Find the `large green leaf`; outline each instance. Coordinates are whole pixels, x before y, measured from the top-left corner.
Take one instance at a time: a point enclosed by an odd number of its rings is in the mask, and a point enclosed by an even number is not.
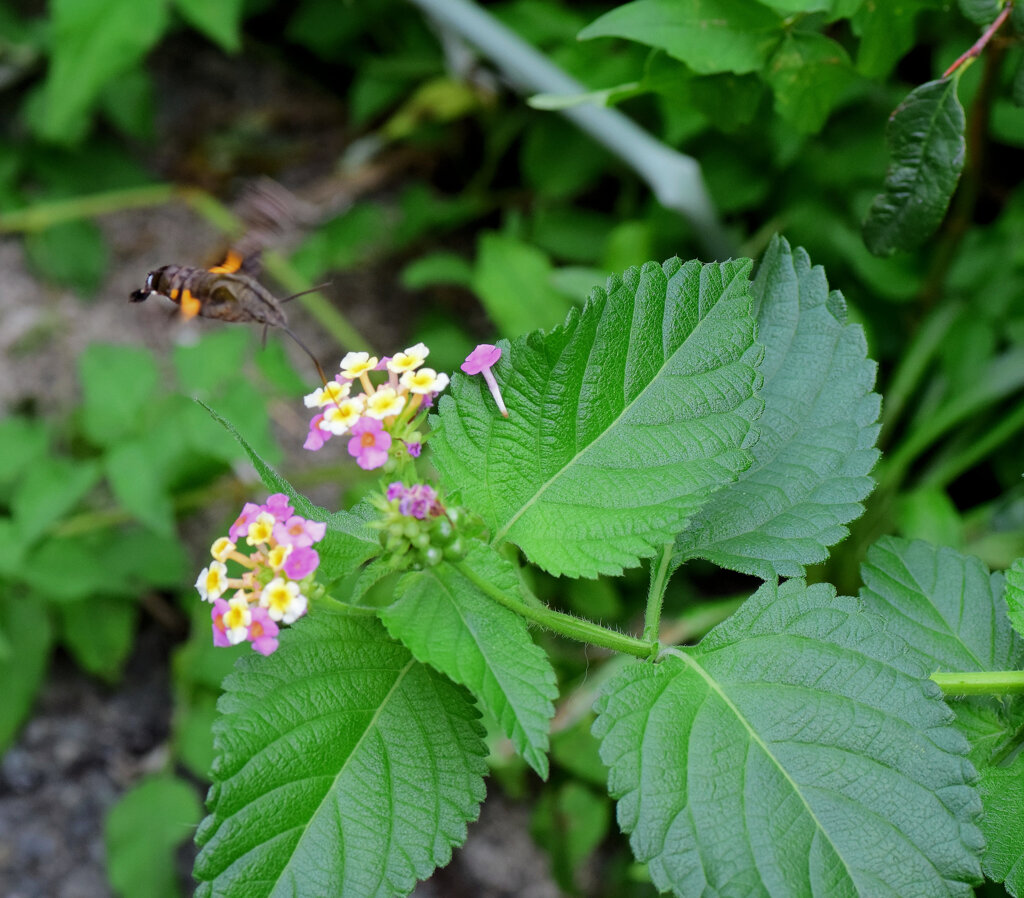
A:
[[[724,487],[694,518],[676,542],[676,564],[697,556],[728,568],[768,579],[774,576],[801,576],[805,565],[825,560],[828,548],[846,536],[846,524],[864,512],[861,503],[874,485],[868,474],[879,456],[875,446],[880,397],[871,391],[877,366],[867,358],[863,329],[847,323],[842,295],[830,292],[822,267],[812,267],[805,250],[792,251],[785,239],[775,238],[764,255],[753,285],[759,338],[766,350],[762,365],[764,412],[757,424],[761,438],[752,448],[754,462],[736,483]]]
[[[884,192],[876,196],[864,224],[864,237],[869,250],[878,255],[887,255],[897,250],[911,250],[922,244],[939,227],[959,179],[965,156],[965,115],[957,94],[957,76],[925,83],[912,91],[893,113],[886,131],[891,160],[886,176]]]
[[[195,868],[198,898],[225,896],[343,895],[349,898],[405,894],[451,856],[451,848],[466,839],[466,822],[475,818],[484,793],[485,751],[477,712],[466,693],[427,666],[420,664],[374,620],[317,612],[283,634],[279,649],[267,659],[254,655],[241,659],[226,683],[214,736],[218,752],[209,799],[210,814],[199,829],[196,841],[202,846]]]
[[[1024,635],[1024,558],[1016,559],[1006,573],[1006,589],[1005,594],[1008,608],[1009,620],[1018,634]]]
[[[750,465],[751,420],[760,412],[758,363],[761,350],[754,340],[747,260],[705,265],[673,259],[661,266],[651,262],[608,280],[607,289],[595,288],[582,313],[571,313],[564,327],[519,338],[507,349],[495,370],[511,415],[501,419],[481,379],[456,375],[449,395],[441,397],[431,445],[446,490],[483,517],[495,542],[512,541],[534,562],[552,573],[592,577],[634,566],[672,538],[713,493]]]
[[[267,489],[288,494],[297,513],[307,519],[328,523],[324,539],[315,546],[321,560],[317,578],[324,583],[349,573],[358,565],[380,551],[380,545],[376,533],[365,526],[365,518],[346,511],[331,512],[315,505],[261,458],[232,424],[203,402],[196,401],[237,440],[247,454]]]
[[[682,896],[828,896],[832,898],[878,895],[923,898],[972,895],[970,884],[979,880],[981,835],[974,822],[980,811],[965,739],[956,731],[934,685],[894,664],[904,646],[885,632],[883,620],[863,612],[853,598],[836,596],[832,586],[767,582],[733,616],[692,649],[674,650],[660,664],[636,663],[612,680],[599,697],[594,732],[602,741],[601,756],[610,769],[609,790],[618,801],[618,818],[639,860],[647,863],[654,885]]]
[[[911,648],[906,657],[932,671],[989,671],[1024,669],[1024,641],[1011,627],[1003,594],[1004,580],[1002,574],[990,574],[981,561],[944,547],[886,537],[871,548],[862,571],[864,585],[859,596],[867,608],[885,616],[890,629],[904,638]],[[982,860],[987,877],[1004,882],[1012,895],[1024,894],[1024,756],[1018,751],[1024,719],[1024,699],[1017,695],[1012,701],[1000,696],[951,699],[959,727],[971,742],[971,760],[981,775],[979,786],[985,811],[981,826],[988,844]]]
[[[662,49],[700,74],[723,72],[746,73],[760,70],[782,34],[782,18],[755,0],[635,0],[607,12],[581,31],[578,38],[621,37]]]
[[[44,88],[43,116],[39,126],[43,137],[67,142],[81,136],[87,112],[108,82],[137,64],[163,33],[168,21],[167,0],[54,0],[50,7],[53,26],[51,60]]]
[[[500,725],[520,753],[543,779],[548,773],[547,749],[549,724],[554,712],[552,701],[557,695],[556,677],[545,652],[532,641],[525,619],[487,596],[456,567],[446,564],[405,575],[396,588],[396,602],[381,611],[381,618],[391,634],[405,644],[419,661],[430,664],[455,681],[467,687]],[[490,548],[476,543],[462,563],[508,595],[519,595],[519,578],[515,567]]]
[[[0,704],[0,752],[5,751],[28,713],[48,667],[52,640],[52,627],[45,605],[34,595],[22,596],[7,587],[0,597],[0,681],[3,685],[3,700]]]

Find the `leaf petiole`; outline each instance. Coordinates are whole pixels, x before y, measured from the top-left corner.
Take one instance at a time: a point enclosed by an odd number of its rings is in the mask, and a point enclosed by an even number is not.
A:
[[[452,565],[461,574],[487,595],[505,607],[538,624],[560,635],[644,659],[653,658],[659,649],[658,641],[650,642],[626,635],[586,620],[556,611],[542,604],[534,605],[512,597],[482,577],[470,566],[461,561]]]
[[[935,672],[929,678],[938,685],[946,696],[1024,693],[1024,670],[1010,670],[1006,671]]]

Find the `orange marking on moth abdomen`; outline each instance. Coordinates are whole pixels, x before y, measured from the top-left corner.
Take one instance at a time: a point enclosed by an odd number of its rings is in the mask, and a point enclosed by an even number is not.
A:
[[[201,304],[200,300],[193,296],[190,290],[186,288],[182,291],[180,305],[183,317],[187,320],[192,318],[199,314],[201,308]]]
[[[243,260],[242,256],[234,251],[228,251],[227,255],[224,261],[219,265],[209,269],[209,273],[226,274],[236,273],[241,267]]]

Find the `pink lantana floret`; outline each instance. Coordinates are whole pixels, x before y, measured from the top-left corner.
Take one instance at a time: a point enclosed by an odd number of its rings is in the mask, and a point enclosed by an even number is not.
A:
[[[260,509],[273,515],[276,521],[285,521],[294,516],[294,509],[290,502],[289,497],[283,493],[277,493],[270,496]]]
[[[291,580],[301,580],[313,572],[319,564],[319,555],[314,549],[306,547],[294,548],[289,555],[283,567],[285,573]]]
[[[365,470],[371,470],[381,467],[386,463],[392,440],[391,435],[385,431],[383,423],[379,420],[363,416],[351,429],[352,438],[348,442],[348,453],[356,459],[359,466]]]
[[[214,647],[226,647],[231,645],[227,635],[227,629],[224,623],[223,618],[224,614],[228,611],[230,606],[225,599],[219,598],[213,602],[213,607],[211,611],[213,642]]]
[[[326,531],[326,523],[307,520],[307,519],[294,515],[285,521],[277,523],[274,528],[274,538],[280,544],[290,545],[295,548],[307,547],[323,539]]]
[[[246,502],[241,513],[229,529],[228,536],[234,542],[238,541],[247,534],[250,524],[254,522],[263,509],[261,506],[250,502]]]
[[[249,639],[255,651],[265,656],[272,654],[278,647],[279,626],[269,615],[267,609],[255,606],[252,610],[252,620],[249,627]]]
[[[500,359],[502,351],[499,347],[489,344],[480,344],[473,350],[460,367],[462,371],[469,375],[482,374],[493,398],[502,416],[508,419],[508,412],[501,395],[498,385],[491,368]]]
[[[321,425],[325,419],[322,413],[314,416],[309,423],[309,429],[303,447],[308,450],[315,451],[319,450],[328,441],[332,435],[330,431],[322,429]]]

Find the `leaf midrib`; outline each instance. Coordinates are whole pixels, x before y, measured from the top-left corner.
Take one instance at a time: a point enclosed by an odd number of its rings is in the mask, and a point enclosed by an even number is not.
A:
[[[533,493],[495,534],[491,544],[496,546],[501,544],[517,521],[528,511],[541,500],[542,495],[583,456],[613,432],[622,418],[646,393],[659,378],[679,350],[686,346],[710,318],[712,312],[718,310],[720,303],[725,299],[727,291],[741,274],[745,274],[746,270],[741,268],[727,280],[723,279],[722,287],[718,298],[710,309],[697,323],[687,336],[665,359],[660,367],[634,399],[624,405],[620,412],[608,425],[597,438],[586,444],[557,470]],[[668,280],[666,286],[666,306],[668,303]],[[634,292],[633,302],[635,310],[636,296]],[[700,285],[698,276],[698,301]],[[748,289],[746,298],[750,298]]]
[[[846,871],[851,883],[855,883],[856,879],[845,857],[811,807],[799,786],[769,747],[719,684],[689,653],[673,649],[669,651],[672,656],[679,658],[705,682],[710,690],[723,702],[748,733],[750,738],[763,752],[790,786],[794,794],[798,796],[815,826],[829,844]]]
[[[411,658],[399,672],[392,686],[381,702],[356,743],[332,780],[322,799],[303,825],[299,836],[288,860],[273,881],[275,890],[291,867],[300,846],[311,823],[319,814],[333,794],[340,779],[370,733],[375,731],[377,723],[392,697],[405,677],[416,663],[415,658]]]

